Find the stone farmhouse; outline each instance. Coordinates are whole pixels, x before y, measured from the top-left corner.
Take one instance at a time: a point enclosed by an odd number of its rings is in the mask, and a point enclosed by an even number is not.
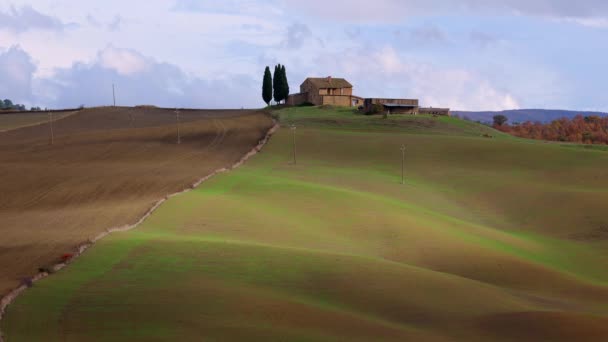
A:
[[[323,78],[307,78],[300,86],[300,93],[291,95],[287,98],[287,105],[298,105],[304,103],[311,103],[315,105],[355,106],[356,107],[363,105],[363,98],[353,95],[353,86],[349,82],[342,78],[333,78],[331,76]]]
[[[286,104],[293,106],[308,103],[315,105],[328,105],[352,107],[356,107],[368,111],[375,105],[382,106],[384,112],[395,114],[417,114],[450,115],[450,108],[430,108],[419,107],[419,99],[413,99],[364,98],[353,95],[353,85],[343,78],[334,78],[330,76],[322,78],[311,77],[306,79],[300,86],[300,93],[289,95]]]

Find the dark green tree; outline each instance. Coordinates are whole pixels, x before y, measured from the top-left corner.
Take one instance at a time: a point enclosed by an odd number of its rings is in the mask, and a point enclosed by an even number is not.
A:
[[[7,99],[5,99],[4,102],[4,108],[7,109],[12,109],[14,106],[11,100]]]
[[[501,126],[505,124],[508,120],[508,118],[504,115],[496,115],[494,116],[493,117],[493,122],[495,126]]]
[[[280,103],[281,100],[283,100],[282,94],[283,94],[282,82],[283,80],[281,73],[282,69],[280,64],[279,64],[275,66],[275,68],[273,76],[273,93],[274,99],[276,103]]]
[[[269,67],[267,66],[264,73],[262,95],[264,102],[268,105],[270,105],[270,103],[273,97],[273,81],[271,73]]]
[[[285,101],[288,98],[290,90],[287,78],[285,66],[283,65],[281,68],[281,72],[282,82],[281,86],[282,86],[282,96]]]

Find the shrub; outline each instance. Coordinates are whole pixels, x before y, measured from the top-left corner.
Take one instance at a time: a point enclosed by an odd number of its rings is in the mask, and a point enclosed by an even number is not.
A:
[[[496,115],[494,116],[493,117],[493,124],[496,126],[501,126],[505,124],[508,120],[508,118],[504,115]]]
[[[371,115],[378,114],[384,112],[384,107],[380,104],[373,104],[370,108],[366,113],[367,115]]]

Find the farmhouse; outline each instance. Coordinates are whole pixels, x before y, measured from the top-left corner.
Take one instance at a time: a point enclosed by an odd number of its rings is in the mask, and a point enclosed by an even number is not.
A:
[[[300,93],[289,95],[286,104],[293,106],[309,103],[315,105],[329,105],[355,107],[371,112],[373,108],[381,107],[383,112],[395,114],[422,114],[443,115],[450,116],[450,108],[424,108],[419,107],[419,99],[413,99],[363,98],[353,95],[353,85],[343,78],[334,78],[330,76],[325,78],[313,77],[307,78],[300,86]]]
[[[352,106],[357,107],[363,105],[363,98],[353,95],[353,86],[349,82],[342,78],[334,78],[330,76],[323,78],[315,78],[311,77],[306,79],[300,86],[300,93],[289,95],[287,102],[288,105],[297,105],[305,103],[310,103],[316,105]]]

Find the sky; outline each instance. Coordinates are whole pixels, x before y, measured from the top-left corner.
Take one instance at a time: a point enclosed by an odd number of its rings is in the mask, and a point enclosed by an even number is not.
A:
[[[219,108],[262,108],[261,83],[265,66],[286,65],[291,90],[296,93],[305,77],[344,77],[353,84],[355,94],[364,97],[419,98],[422,106],[447,107],[458,110],[494,110],[534,108],[608,111],[608,97],[605,84],[608,79],[608,1],[602,0],[333,0],[231,0],[217,1],[195,0],[89,0],[85,1],[57,0],[16,1],[0,0],[0,98],[8,98],[17,103],[53,108],[106,105],[112,104],[112,84],[116,85],[116,100],[119,105],[149,104],[168,107]]]

